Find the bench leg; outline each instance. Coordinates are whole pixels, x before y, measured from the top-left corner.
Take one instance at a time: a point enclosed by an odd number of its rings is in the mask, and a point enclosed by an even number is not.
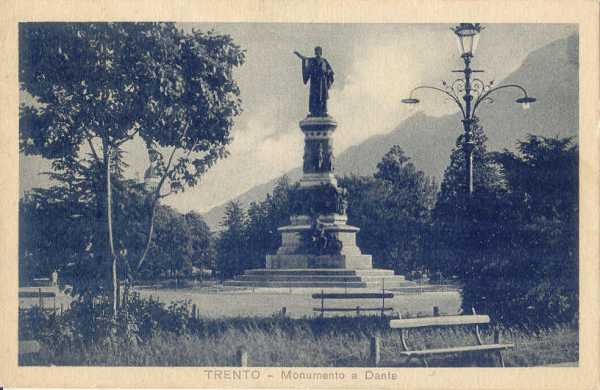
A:
[[[414,357],[416,359],[420,360],[425,368],[429,368],[427,360],[423,357]],[[413,356],[410,356],[406,359],[405,364],[407,367],[408,365],[408,363],[413,359]]]
[[[502,352],[501,351],[497,351],[498,360],[499,360],[500,367],[505,367],[504,360],[502,354]]]

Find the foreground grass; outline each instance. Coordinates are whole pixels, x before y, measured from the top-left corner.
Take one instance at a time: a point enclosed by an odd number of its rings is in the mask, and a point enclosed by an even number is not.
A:
[[[360,318],[300,319],[278,318],[214,320],[197,320],[190,328],[190,334],[176,335],[169,333],[156,334],[148,340],[140,343],[109,343],[69,346],[59,351],[53,351],[47,347],[36,359],[26,358],[20,364],[51,365],[138,366],[233,366],[237,348],[244,347],[249,353],[249,363],[253,366],[366,366],[368,361],[369,339],[374,334],[381,335],[381,350],[382,366],[403,366],[403,359],[397,356],[400,346],[399,332],[388,329],[388,320],[382,320],[376,317],[358,317]],[[578,332],[575,326],[560,325],[546,330],[502,329],[503,341],[515,343],[515,348],[504,352],[506,366],[534,366],[578,360]],[[453,329],[440,329],[416,330],[409,335],[408,343],[412,348],[439,347],[458,345],[472,345],[476,343],[472,331],[458,327]],[[430,366],[492,366],[497,364],[494,356],[450,356],[431,361]],[[484,342],[492,342],[492,330],[483,328]]]

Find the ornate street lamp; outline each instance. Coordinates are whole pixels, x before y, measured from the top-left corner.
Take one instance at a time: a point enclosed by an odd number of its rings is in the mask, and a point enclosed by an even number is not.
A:
[[[481,79],[472,77],[472,73],[480,73],[484,71],[471,69],[470,64],[476,50],[480,33],[483,28],[479,23],[461,23],[452,29],[456,36],[460,55],[464,62],[464,69],[451,71],[455,73],[463,73],[464,77],[455,80],[451,83],[443,82],[443,88],[424,85],[414,88],[407,99],[401,101],[406,104],[416,105],[421,101],[414,97],[416,91],[423,89],[433,90],[447,95],[459,108],[463,116],[462,120],[465,138],[463,146],[466,163],[465,180],[468,196],[471,197],[473,190],[473,161],[472,154],[474,147],[474,143],[472,139],[472,126],[476,111],[482,102],[493,102],[490,95],[502,89],[515,88],[522,92],[522,96],[514,101],[522,105],[523,109],[528,109],[531,103],[536,101],[535,97],[530,97],[522,86],[515,84],[510,84],[493,87],[493,81],[485,84]]]
[[[468,56],[469,57],[473,57],[477,48],[480,33],[483,28],[480,24],[461,23],[456,27],[450,29],[456,34],[459,52],[462,57]]]

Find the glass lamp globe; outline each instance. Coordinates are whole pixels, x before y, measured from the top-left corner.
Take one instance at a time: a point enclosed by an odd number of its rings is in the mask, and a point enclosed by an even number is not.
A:
[[[478,44],[479,38],[479,34],[482,28],[479,23],[460,23],[459,25],[452,29],[456,35],[457,39],[459,54],[463,57],[470,57],[474,56]]]
[[[516,103],[522,104],[521,105],[524,110],[528,110],[530,108],[530,104],[536,101],[538,99],[529,96],[525,96],[523,97],[518,99],[517,98]]]

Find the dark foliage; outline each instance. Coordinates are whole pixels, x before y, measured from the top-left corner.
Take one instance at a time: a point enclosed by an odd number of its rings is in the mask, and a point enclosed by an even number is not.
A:
[[[227,204],[224,217],[221,225],[223,229],[216,242],[217,259],[216,266],[217,276],[222,280],[229,279],[242,273],[247,268],[245,248],[246,248],[246,226],[247,220],[245,212],[238,202],[231,202]]]
[[[340,180],[340,185],[348,191],[348,222],[361,229],[357,237],[358,243],[364,253],[373,254],[375,267],[394,269],[398,274],[425,268],[426,262],[423,251],[429,231],[430,214],[436,191],[436,184],[415,167],[397,144],[384,157],[377,167],[377,171],[373,177],[345,177]]]
[[[81,180],[81,192],[76,192],[69,188],[75,186],[76,180],[66,180],[48,189],[35,189],[20,200],[20,235],[19,246],[20,278],[23,283],[35,277],[47,277],[55,270],[59,271],[61,284],[68,283],[73,285],[75,294],[85,291],[97,285],[96,274],[103,264],[97,264],[92,254],[95,246],[95,193],[85,190],[85,180]],[[209,228],[198,213],[181,214],[166,206],[158,206],[155,224],[155,235],[146,265],[139,276],[144,279],[153,279],[173,275],[189,275],[192,266],[210,268],[214,265],[214,251]],[[115,180],[113,206],[118,211],[115,215],[114,228],[119,239],[117,247],[123,259],[137,258],[143,250],[149,221],[147,193],[142,184],[127,180]]]
[[[480,130],[476,149],[480,172],[475,181],[475,192],[468,203],[460,193],[462,176],[456,173],[465,167],[459,140],[443,182],[434,213],[434,230],[432,236],[431,267],[447,274],[457,275],[463,283],[463,310],[470,311],[472,307],[481,312],[489,313],[498,320],[509,323],[539,323],[546,324],[577,319],[578,297],[578,171],[577,148],[569,138],[563,139],[532,136],[518,144],[519,155],[508,151],[489,154],[485,152],[485,138]]]

